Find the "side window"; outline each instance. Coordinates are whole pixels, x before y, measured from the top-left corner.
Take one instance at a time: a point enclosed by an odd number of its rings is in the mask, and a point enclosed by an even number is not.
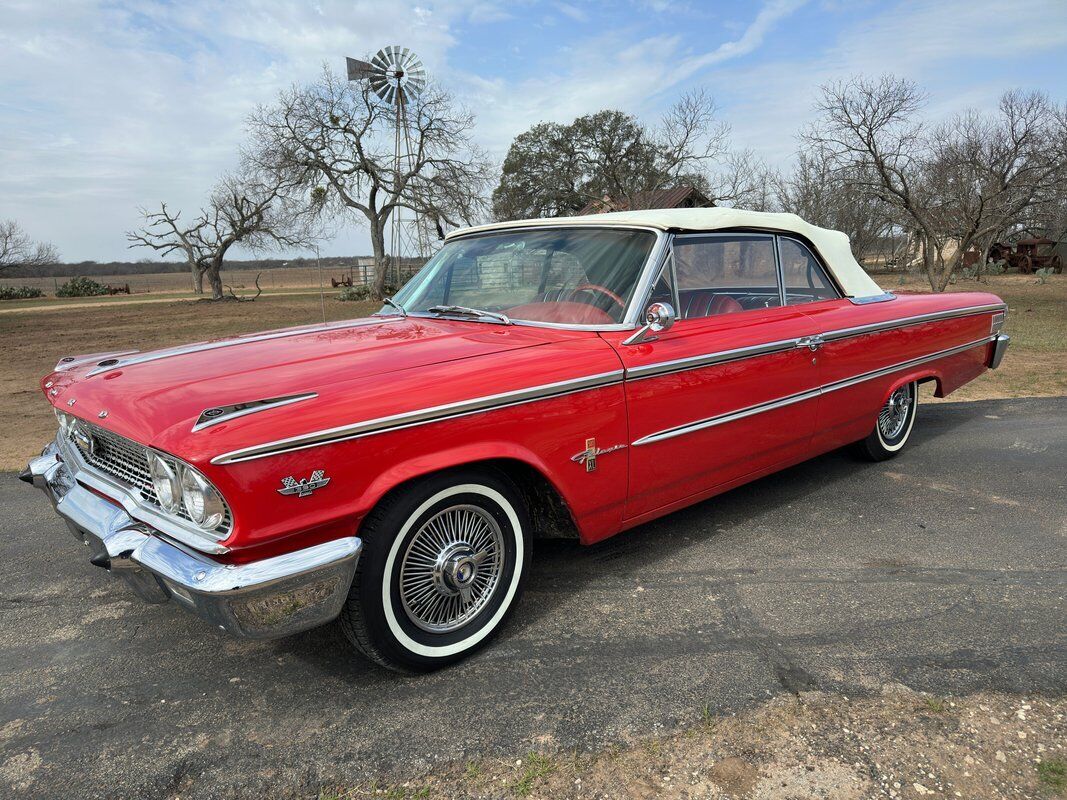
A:
[[[677,312],[680,320],[780,306],[773,236],[723,234],[712,236],[680,237],[674,241],[673,252],[680,307]]]
[[[835,299],[840,296],[828,278],[820,262],[802,242],[786,237],[779,237],[779,253],[781,261],[787,304],[792,305],[808,303],[828,299]]]

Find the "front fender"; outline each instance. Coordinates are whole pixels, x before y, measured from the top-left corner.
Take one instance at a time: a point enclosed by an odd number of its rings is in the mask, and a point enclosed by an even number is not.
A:
[[[551,470],[537,454],[514,442],[494,440],[477,442],[421,454],[394,464],[380,474],[369,484],[357,503],[357,514],[361,517],[368,513],[387,493],[411,480],[445,470],[487,461],[503,459],[518,461],[538,471],[553,486],[570,508],[571,504],[564,489],[554,477]]]

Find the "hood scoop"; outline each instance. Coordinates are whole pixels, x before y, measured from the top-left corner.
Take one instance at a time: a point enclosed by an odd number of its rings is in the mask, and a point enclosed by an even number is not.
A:
[[[319,395],[312,392],[264,399],[208,408],[203,411],[191,431],[196,432],[220,423],[251,414],[294,403],[315,398]]]

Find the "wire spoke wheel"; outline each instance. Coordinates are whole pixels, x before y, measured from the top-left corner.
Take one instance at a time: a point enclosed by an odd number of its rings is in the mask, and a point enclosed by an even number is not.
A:
[[[901,435],[908,423],[910,410],[914,400],[912,384],[908,384],[894,391],[879,414],[877,424],[883,439],[891,442]]]
[[[399,579],[400,600],[409,620],[423,630],[434,633],[447,633],[459,629],[479,614],[491,598],[499,583],[504,563],[504,538],[499,524],[490,513],[478,506],[465,504],[447,507],[428,519],[415,534],[403,555]]]

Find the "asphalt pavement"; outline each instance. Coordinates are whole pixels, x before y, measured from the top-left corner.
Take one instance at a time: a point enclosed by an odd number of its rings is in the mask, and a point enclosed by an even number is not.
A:
[[[856,697],[897,681],[917,690],[954,695],[980,690],[1065,695],[1067,683],[1067,398],[922,405],[910,446],[897,460],[863,464],[844,451],[829,454],[589,548],[567,541],[538,542],[526,595],[508,628],[488,649],[458,666],[425,677],[398,676],[361,661],[333,625],[273,643],[227,639],[173,605],[146,606],[89,561],[40,493],[6,474],[0,476],[0,795],[24,797],[201,797],[315,795],[319,786],[361,780],[383,771],[419,772],[442,760],[525,753],[533,749],[587,749],[696,722],[705,707],[721,712],[760,702],[773,694],[817,689]]]

